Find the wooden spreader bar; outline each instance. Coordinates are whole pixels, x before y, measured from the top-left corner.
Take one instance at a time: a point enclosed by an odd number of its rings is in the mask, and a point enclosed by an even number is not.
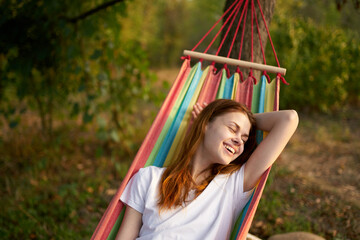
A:
[[[193,51],[185,50],[184,49],[183,55],[192,57],[193,58],[201,59],[213,62],[241,67],[246,68],[259,70],[274,73],[279,73],[284,76],[285,76],[286,72],[286,69],[284,68],[267,65],[256,63],[241,60],[219,56],[208,54]]]

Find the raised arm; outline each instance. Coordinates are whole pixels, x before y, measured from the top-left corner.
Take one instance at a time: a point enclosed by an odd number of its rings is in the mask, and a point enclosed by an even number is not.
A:
[[[255,150],[245,165],[244,188],[245,191],[251,190],[256,184],[261,175],[273,164],[287,144],[297,127],[298,123],[298,116],[296,111],[292,110],[283,110],[283,111],[255,114],[257,125],[257,129],[268,132],[268,134]]]

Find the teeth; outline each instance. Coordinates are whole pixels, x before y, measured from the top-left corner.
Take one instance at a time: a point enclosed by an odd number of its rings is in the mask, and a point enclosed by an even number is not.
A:
[[[228,145],[225,145],[225,148],[231,152],[233,155],[235,153],[235,149]]]

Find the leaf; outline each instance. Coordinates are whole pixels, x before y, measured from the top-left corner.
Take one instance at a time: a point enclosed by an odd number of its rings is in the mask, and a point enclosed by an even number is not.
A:
[[[106,128],[107,127],[107,123],[106,119],[100,116],[98,116],[97,119],[98,126],[101,128]]]
[[[103,157],[104,151],[102,147],[98,147],[96,150],[95,156],[97,157],[95,158],[100,158],[102,155]]]
[[[108,133],[104,130],[100,130],[96,132],[96,136],[98,139],[102,141],[106,141],[108,138]]]
[[[25,113],[27,109],[26,106],[22,107],[20,110],[20,114],[21,114]]]
[[[97,79],[100,81],[104,81],[108,80],[108,76],[105,72],[101,72],[103,73],[99,73],[97,76]]]
[[[80,111],[80,108],[78,103],[74,103],[73,108],[72,106],[72,110],[70,116],[73,117],[78,115]]]
[[[92,114],[87,113],[89,112],[85,112],[83,115],[83,123],[86,123],[84,124],[91,122],[93,118],[94,115]]]
[[[90,57],[91,60],[95,60],[99,58],[101,55],[102,57],[102,50],[98,49],[96,49]]]
[[[9,123],[9,127],[13,129],[13,128],[17,127],[20,121],[19,119],[14,119],[16,120],[11,120]]]
[[[120,140],[119,136],[116,130],[112,130],[110,134],[111,139],[116,142],[119,142]]]

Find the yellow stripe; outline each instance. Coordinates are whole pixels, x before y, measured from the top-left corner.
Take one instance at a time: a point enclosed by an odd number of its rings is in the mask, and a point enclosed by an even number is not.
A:
[[[237,89],[239,86],[239,80],[240,78],[238,73],[235,73],[234,76],[234,81],[232,95],[232,100],[235,100]]]
[[[272,112],[274,108],[275,96],[276,84],[276,80],[275,82],[274,80],[269,83],[266,83],[265,101],[264,113],[265,112]]]
[[[182,143],[187,131],[191,116],[191,113],[193,109],[193,105],[195,104],[197,100],[204,83],[206,76],[207,78],[208,72],[210,67],[208,66],[203,72],[196,89],[187,109],[187,110],[182,121],[180,125],[177,133],[171,146],[164,164],[165,166],[170,163],[171,159],[175,159],[176,154],[180,151],[180,143]]]

